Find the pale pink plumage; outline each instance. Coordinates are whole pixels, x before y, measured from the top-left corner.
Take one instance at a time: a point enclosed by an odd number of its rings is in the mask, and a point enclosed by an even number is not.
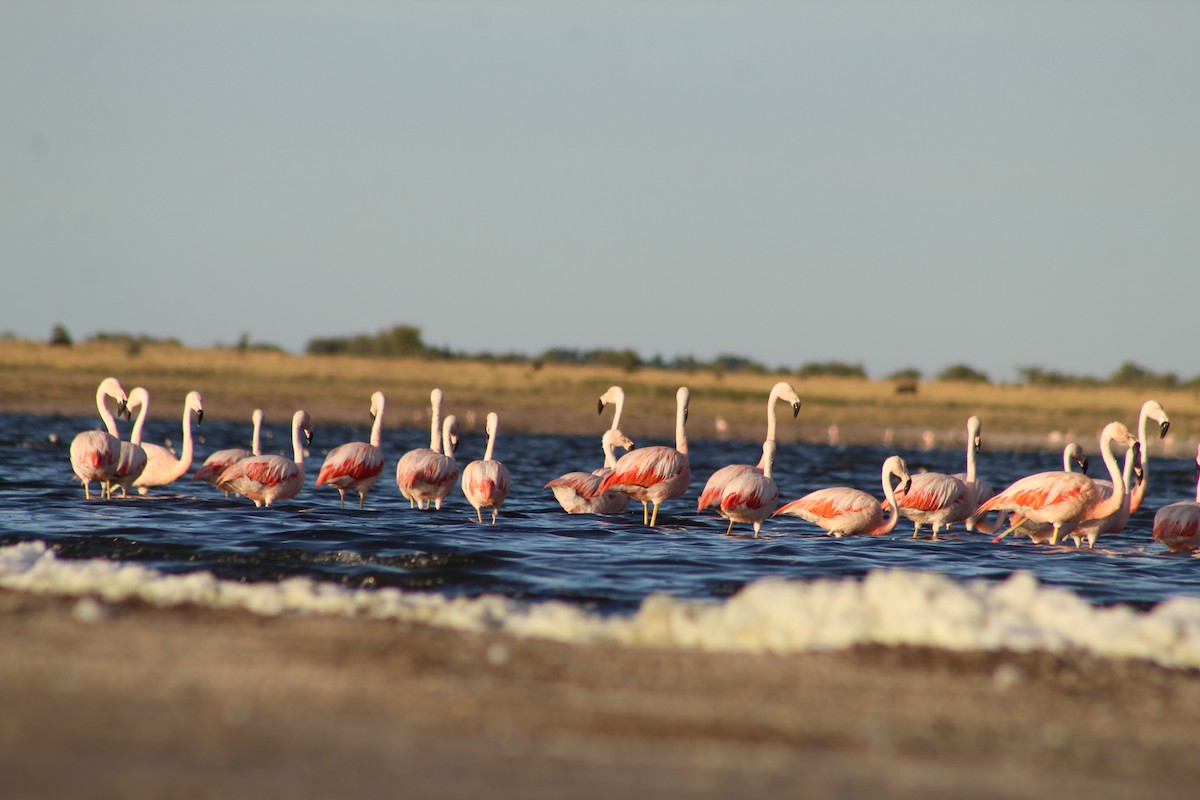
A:
[[[454,455],[458,439],[457,419],[454,415],[447,416],[444,423],[441,418],[442,390],[435,387],[431,392],[431,421],[430,444],[429,448],[418,448],[407,452],[397,462],[396,481],[401,494],[410,501],[410,507],[431,508],[440,509],[443,501],[452,490],[459,471]]]
[[[725,535],[731,534],[733,525],[738,522],[752,524],[754,531],[754,537],[758,537],[763,521],[774,512],[778,499],[778,488],[773,476],[773,462],[776,451],[776,443],[772,438],[764,441],[761,462],[763,471],[752,470],[735,477],[726,484],[719,502],[720,513],[730,521]]]
[[[147,464],[147,454],[141,443],[145,420],[148,413],[150,399],[148,391],[142,387],[135,387],[129,394],[127,407],[131,409],[137,406],[139,413],[133,427],[129,441],[121,441],[120,446],[121,450],[119,460],[113,476],[112,488],[120,486],[123,498],[127,496],[127,491],[144,470]]]
[[[1161,507],[1155,514],[1153,524],[1153,539],[1161,543],[1173,552],[1186,552],[1200,549],[1200,473],[1198,473],[1195,501],[1181,501]],[[1200,467],[1200,448],[1198,448],[1196,463]]]
[[[663,501],[680,496],[685,492],[690,482],[690,468],[685,430],[690,394],[686,386],[677,390],[676,447],[655,446],[628,452],[619,459],[612,472],[605,476],[599,490],[603,492],[614,491],[626,494],[643,503],[643,520],[645,525],[656,526],[658,507]],[[648,509],[653,503],[653,515]]]
[[[69,448],[72,470],[85,487],[85,498],[90,500],[90,483],[95,480],[101,483],[101,497],[109,497],[112,477],[120,457],[120,442],[113,412],[108,409],[109,399],[115,402],[117,414],[127,413],[127,395],[117,378],[109,377],[100,382],[96,395],[97,407],[105,426],[105,431],[92,430],[83,432],[75,436]]]
[[[274,502],[295,497],[303,487],[304,473],[304,446],[311,443],[312,429],[309,416],[304,410],[299,410],[293,415],[292,436],[294,458],[290,459],[279,455],[259,455],[238,461],[225,470],[218,480],[217,486],[224,491],[230,491],[251,499],[257,507],[269,506]]]
[[[510,487],[510,475],[506,466],[493,458],[498,425],[498,416],[494,411],[487,415],[486,430],[488,438],[484,458],[468,463],[462,470],[462,490],[469,503],[476,509],[478,522],[483,523],[482,509],[487,508],[492,511],[492,525],[496,523],[499,510],[508,495]]]
[[[600,487],[604,477],[611,472],[616,463],[614,448],[620,446],[627,450],[635,450],[635,444],[619,430],[609,429],[602,435],[602,448],[605,454],[605,466],[589,473],[579,471],[567,473],[550,481],[543,488],[551,488],[555,498],[567,513],[616,514],[625,510],[629,500],[629,496],[615,491],[601,492]]]
[[[913,538],[917,538],[922,525],[929,525],[932,529],[932,540],[937,540],[940,530],[951,522],[964,521],[971,516],[975,508],[970,503],[970,493],[962,481],[950,475],[934,472],[913,474],[908,489],[896,491],[896,500],[899,512],[914,523]],[[891,507],[886,500],[882,506],[885,512]]]
[[[167,485],[177,480],[187,473],[191,467],[194,448],[192,430],[193,420],[198,424],[203,420],[203,404],[201,394],[196,391],[189,391],[185,398],[182,417],[182,448],[178,459],[169,450],[159,444],[143,443],[147,458],[147,464],[139,477],[133,482],[133,486],[143,495],[147,493],[149,488]]]
[[[764,462],[760,459],[759,463],[755,466],[744,464],[727,465],[716,470],[707,481],[698,500],[697,512],[711,507],[719,509],[725,488],[733,480],[753,473],[763,475]],[[769,394],[767,406],[767,431],[764,441],[775,441],[777,424],[775,407],[778,400],[789,400],[793,411],[793,417],[797,416],[801,407],[801,402],[793,387],[785,382],[777,382]]]
[[[208,456],[200,468],[194,473],[193,478],[215,485],[225,469],[240,460],[261,454],[260,437],[264,415],[262,409],[255,409],[252,414],[252,421],[253,429],[251,450],[240,448],[228,448],[216,451]]]
[[[1147,434],[1147,424],[1150,419],[1154,419],[1158,424],[1159,439],[1165,438],[1169,429],[1169,420],[1163,408],[1157,401],[1148,400],[1143,405],[1139,413],[1138,432],[1138,439],[1140,448],[1141,470],[1141,478],[1137,485],[1130,488],[1130,514],[1138,511],[1141,506],[1148,489],[1149,475],[1148,464],[1149,460]]]
[[[797,516],[826,530],[827,534],[839,537],[854,535],[882,535],[893,531],[900,516],[894,509],[885,521],[881,502],[866,492],[850,487],[833,487],[819,490],[786,504],[774,512],[774,516],[783,515]],[[898,456],[890,456],[883,464],[881,475],[885,498],[895,507],[895,493],[891,479],[896,478],[902,488],[911,480],[904,461]]]
[[[1100,448],[1115,490],[1106,500],[1094,481],[1085,475],[1069,472],[1044,472],[1022,478],[980,506],[977,513],[999,510],[1015,511],[1035,522],[1050,523],[1053,527],[1050,543],[1057,544],[1063,534],[1082,522],[1101,518],[1115,512],[1124,500],[1127,493],[1113,449],[1115,443],[1137,448],[1137,441],[1123,424],[1113,421],[1106,426],[1100,437]],[[1014,529],[1010,529],[996,537],[997,542]]]
[[[382,472],[384,459],[381,449],[381,425],[386,402],[383,393],[376,391],[371,398],[370,413],[372,417],[372,428],[369,442],[351,442],[336,447],[328,453],[315,482],[316,487],[326,484],[333,486],[339,493],[343,509],[346,491],[356,491],[360,496],[360,510],[364,507],[366,494],[378,480]]]

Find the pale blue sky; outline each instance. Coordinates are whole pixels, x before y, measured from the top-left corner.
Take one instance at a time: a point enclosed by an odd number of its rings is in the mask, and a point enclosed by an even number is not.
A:
[[[1200,2],[1147,2],[309,3],[52,2],[0,3],[0,249],[4,275],[0,328],[40,340],[60,321],[79,339],[103,330],[175,336],[192,345],[235,342],[242,333],[299,352],[310,338],[416,325],[431,346],[536,354],[550,347],[634,349],[646,356],[742,354],[773,367],[831,360],[862,363],[874,377],[912,365],[930,374],[961,361],[1008,380],[1019,365],[1106,376],[1123,361],[1194,377],[1200,278]]]

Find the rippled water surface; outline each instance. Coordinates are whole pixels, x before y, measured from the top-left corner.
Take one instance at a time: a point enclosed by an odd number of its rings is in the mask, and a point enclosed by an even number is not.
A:
[[[137,561],[170,573],[205,570],[233,580],[262,581],[302,575],[354,587],[388,586],[455,596],[494,593],[530,600],[561,599],[606,612],[632,611],[650,592],[695,598],[724,598],[757,578],[859,577],[875,569],[894,567],[937,571],[957,579],[1002,580],[1018,569],[1032,572],[1044,583],[1067,587],[1096,603],[1128,602],[1145,607],[1176,594],[1200,594],[1200,560],[1168,553],[1149,536],[1154,512],[1160,505],[1195,496],[1195,465],[1192,458],[1164,458],[1157,443],[1151,445],[1151,485],[1148,499],[1122,533],[1102,536],[1093,552],[1031,544],[1028,540],[995,544],[986,536],[956,530],[941,541],[913,540],[907,519],[890,536],[835,539],[791,516],[767,520],[760,539],[724,537],[725,521],[693,510],[704,481],[720,465],[757,462],[760,445],[754,442],[698,440],[691,442],[693,481],[684,497],[663,504],[657,529],[643,528],[639,502],[619,518],[565,514],[544,484],[564,472],[600,466],[599,435],[567,437],[500,433],[496,454],[512,472],[513,488],[496,526],[480,525],[457,487],[440,512],[412,510],[394,485],[394,463],[405,450],[428,445],[428,433],[412,430],[385,430],[386,471],[360,512],[356,501],[341,510],[336,490],[312,487],[327,448],[368,436],[365,429],[319,424],[306,471],[306,487],[297,498],[264,510],[243,499],[226,499],[214,488],[188,478],[143,497],[87,502],[69,466],[68,446],[75,433],[95,426],[94,419],[0,414],[0,544],[44,540],[63,557]],[[775,465],[783,502],[824,486],[851,485],[881,496],[880,465],[889,452],[880,447],[831,447],[783,443]],[[979,455],[980,474],[999,488],[1028,473],[1062,467],[1058,455],[985,451]],[[202,425],[193,470],[215,449],[246,445],[249,425],[209,420]],[[963,452],[899,450],[910,466],[954,473],[964,470]],[[460,464],[482,455],[483,433],[466,433],[458,455]],[[178,423],[155,421],[147,425],[146,442],[179,436]],[[290,432],[276,424],[263,452],[290,452]],[[1094,443],[1082,442],[1093,455],[1092,477],[1103,469]],[[635,431],[626,431],[642,446],[669,442],[639,440]]]

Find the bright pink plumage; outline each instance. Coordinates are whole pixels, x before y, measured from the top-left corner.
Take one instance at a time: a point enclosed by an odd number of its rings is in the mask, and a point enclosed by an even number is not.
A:
[[[274,502],[295,497],[303,487],[304,475],[304,444],[311,443],[312,429],[308,413],[299,409],[293,416],[293,460],[279,455],[261,455],[238,461],[223,472],[217,482],[217,487],[224,491],[231,491],[251,499],[258,507],[269,506]]]
[[[970,493],[966,485],[958,478],[941,473],[928,472],[913,475],[908,490],[896,492],[896,500],[901,514],[914,522],[914,539],[918,536],[922,524],[929,524],[933,530],[932,539],[936,540],[941,528],[953,522],[964,521],[971,516],[974,509],[970,502]],[[885,500],[882,507],[885,512],[891,507]]]
[[[345,491],[354,491],[360,494],[360,509],[365,502],[365,495],[379,479],[384,465],[384,456],[379,448],[365,442],[353,442],[338,446],[329,452],[317,477],[315,486],[319,487],[325,484],[330,484],[339,491],[344,506]]]
[[[1200,549],[1200,473],[1198,473],[1195,501],[1185,501],[1173,503],[1162,507],[1155,514],[1153,526],[1153,539],[1167,546],[1172,552],[1182,552]],[[1197,465],[1200,466],[1200,446],[1196,456]]]

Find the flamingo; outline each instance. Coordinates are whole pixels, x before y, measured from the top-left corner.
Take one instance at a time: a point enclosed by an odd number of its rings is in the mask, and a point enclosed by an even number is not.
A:
[[[618,429],[625,399],[623,387],[613,385],[597,400],[597,412],[601,414],[608,403],[616,406],[611,427],[602,436],[603,466],[589,473],[578,471],[570,472],[552,480],[542,488],[551,488],[556,499],[567,513],[583,513],[616,514],[624,511],[628,504],[629,496],[618,492],[598,492],[600,482],[616,465],[615,448],[622,447],[627,451],[635,449],[635,444]]]
[[[1120,532],[1126,525],[1131,514],[1130,505],[1132,489],[1141,483],[1143,476],[1139,447],[1126,449],[1121,479],[1126,491],[1124,499],[1116,511],[1105,517],[1080,523],[1071,530],[1069,534],[1077,547],[1081,546],[1083,540],[1087,540],[1089,549],[1093,549],[1099,534]],[[1096,478],[1095,482],[1103,497],[1107,499],[1114,491],[1113,482]]]
[[[182,419],[183,444],[180,456],[177,460],[167,448],[156,444],[146,443],[142,445],[147,455],[147,464],[140,476],[132,484],[144,496],[151,487],[164,486],[177,480],[187,473],[191,466],[193,454],[192,419],[198,424],[203,420],[203,406],[201,394],[196,391],[189,391],[185,398]]]
[[[602,481],[599,492],[618,491],[643,502],[643,523],[653,528],[656,524],[658,510],[662,501],[683,495],[690,482],[690,469],[685,428],[690,397],[688,387],[680,387],[677,392],[676,447],[655,446],[628,452],[619,459],[612,471]],[[653,514],[650,513],[649,505],[653,503]]]
[[[1023,517],[1020,513],[1014,512],[1009,519],[1010,529],[996,538],[992,541],[997,542],[1007,533],[1011,533],[1015,536],[1027,536],[1036,543],[1048,543],[1053,532],[1053,526],[1047,523],[1036,523]],[[1077,465],[1081,474],[1086,474],[1088,465],[1088,459],[1081,446],[1075,442],[1070,442],[1063,449],[1063,472],[1072,472]],[[1002,526],[997,525],[983,532],[994,533]]]
[[[1127,493],[1113,449],[1115,443],[1134,448],[1138,447],[1137,440],[1121,422],[1113,421],[1106,426],[1100,435],[1100,449],[1114,487],[1113,493],[1106,500],[1094,480],[1084,475],[1071,472],[1043,472],[1020,479],[1005,490],[987,501],[976,511],[981,514],[994,510],[1020,511],[1021,515],[1035,522],[1049,523],[1054,527],[1049,544],[1056,545],[1061,537],[1064,527],[1070,529],[1079,523],[1108,516],[1119,509]],[[996,537],[997,541],[1011,532],[1012,528]]]
[[[1176,502],[1162,507],[1155,514],[1153,524],[1153,539],[1165,545],[1173,552],[1183,552],[1195,550],[1200,547],[1200,474],[1198,474],[1196,494],[1196,500]],[[1198,447],[1197,464],[1200,465],[1200,449]]]
[[[431,443],[429,448],[418,448],[404,454],[397,463],[396,482],[403,496],[410,500],[410,508],[420,504],[422,508],[429,509],[431,502],[439,511],[445,498],[451,492],[459,472],[453,455],[458,442],[457,418],[451,414],[441,421],[442,390],[434,388],[431,393]]]
[[[501,462],[493,459],[495,443],[498,427],[498,415],[494,412],[488,412],[485,429],[488,437],[486,449],[483,459],[470,462],[462,470],[462,490],[468,501],[476,509],[478,521],[483,523],[482,508],[489,508],[492,512],[492,524],[495,525],[500,508],[507,496],[510,486],[510,475],[506,466]]]
[[[229,448],[216,451],[207,457],[202,466],[196,471],[193,478],[215,485],[221,474],[226,468],[241,459],[261,454],[260,436],[264,415],[262,409],[255,409],[252,414],[253,433],[251,451],[240,448]]]
[[[599,488],[603,479],[617,463],[613,448],[620,446],[628,451],[635,448],[635,444],[619,430],[610,428],[602,435],[602,448],[605,455],[604,466],[590,473],[579,471],[567,473],[550,481],[543,488],[551,488],[556,499],[567,513],[617,514],[625,510],[629,499],[628,495],[613,491],[600,493]]]
[[[353,490],[360,494],[360,510],[365,506],[365,494],[374,486],[380,476],[385,462],[380,448],[382,419],[386,401],[382,392],[376,391],[371,396],[370,414],[373,420],[369,443],[351,442],[336,447],[328,453],[316,480],[315,487],[328,483],[339,492],[343,509],[346,490]]]
[[[973,531],[982,520],[974,514],[974,510],[983,502],[995,494],[994,488],[985,480],[978,478],[976,472],[976,455],[981,447],[981,420],[973,414],[967,421],[966,473],[957,473],[952,476],[963,482],[968,491],[968,504],[972,513],[964,520],[951,520],[955,521],[963,521],[968,531]]]
[[[773,439],[768,439],[764,441],[761,461],[763,472],[752,469],[736,476],[725,485],[719,504],[720,513],[730,521],[725,535],[730,535],[735,522],[752,523],[755,539],[759,536],[762,523],[775,509],[778,499],[778,487],[772,475],[774,458],[777,446]]]
[[[85,499],[90,500],[90,481],[98,481],[101,485],[101,498],[109,497],[110,491],[110,482],[120,456],[120,442],[113,411],[109,410],[108,404],[110,399],[116,404],[115,414],[127,414],[128,395],[116,377],[108,377],[99,384],[96,394],[97,407],[106,431],[91,430],[78,433],[72,441],[69,452],[73,472],[85,486]]]
[[[1148,400],[1143,405],[1139,413],[1138,432],[1138,439],[1140,446],[1141,470],[1141,479],[1137,486],[1131,488],[1130,507],[1130,514],[1140,509],[1148,487],[1148,472],[1147,423],[1149,419],[1155,419],[1159,424],[1159,439],[1165,438],[1169,428],[1169,420],[1161,405],[1157,401]]]
[[[765,461],[760,460],[756,466],[741,464],[727,465],[716,470],[708,480],[700,495],[697,508],[698,512],[710,507],[719,508],[726,487],[734,478],[750,473],[763,474]],[[764,441],[776,442],[776,403],[780,400],[787,400],[791,402],[794,419],[798,414],[801,407],[801,402],[793,387],[788,382],[777,382],[770,392],[767,405],[767,433]]]
[[[883,535],[893,531],[899,518],[892,478],[897,479],[899,488],[907,488],[912,480],[901,456],[893,455],[886,459],[882,467],[881,476],[884,495],[893,510],[885,522],[883,505],[869,493],[850,487],[836,487],[820,489],[784,505],[774,512],[773,516],[784,514],[798,517],[824,528],[828,535],[839,537],[854,535]]]
[[[145,420],[148,412],[150,400],[148,391],[142,387],[135,387],[129,394],[127,407],[131,409],[135,407],[140,409],[133,427],[129,441],[120,441],[120,455],[117,467],[114,473],[112,487],[120,487],[123,498],[127,497],[127,490],[144,470],[147,464],[147,454],[141,444]]]
[[[222,491],[233,492],[251,499],[257,507],[269,506],[274,502],[295,497],[303,487],[304,475],[304,446],[311,445],[312,429],[309,415],[303,410],[297,410],[293,417],[292,427],[293,459],[278,455],[259,455],[237,461],[222,473],[216,485]]]

